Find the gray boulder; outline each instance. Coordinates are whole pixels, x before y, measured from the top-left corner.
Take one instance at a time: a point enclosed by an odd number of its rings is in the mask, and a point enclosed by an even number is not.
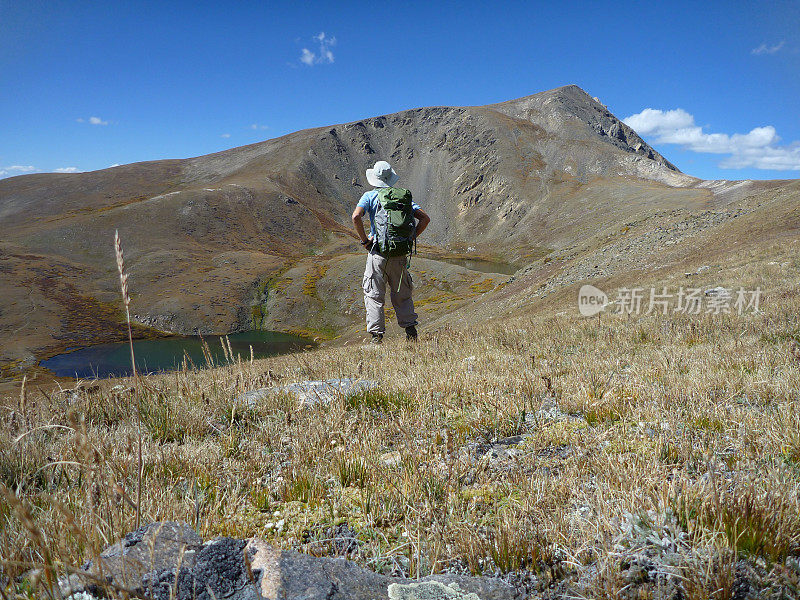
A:
[[[220,538],[204,543],[186,524],[166,522],[150,524],[127,536],[84,567],[85,577],[74,576],[62,584],[62,595],[86,598],[87,593],[99,596],[112,589],[157,600],[222,600],[387,600],[445,599],[462,600],[521,600],[525,595],[500,579],[457,575],[435,575],[418,582],[382,575],[368,570],[345,558],[318,558],[292,551],[281,550],[258,538],[243,540]]]
[[[146,525],[135,531],[128,534],[119,542],[107,548],[97,558],[86,563],[83,568],[83,573],[76,574],[61,583],[62,595],[67,596],[75,592],[88,592],[96,595],[101,593],[105,587],[130,590],[143,589],[143,581],[150,587],[155,583],[153,574],[179,570],[190,571],[194,568],[196,552],[202,548],[203,542],[199,535],[185,523],[169,522],[158,522]]]

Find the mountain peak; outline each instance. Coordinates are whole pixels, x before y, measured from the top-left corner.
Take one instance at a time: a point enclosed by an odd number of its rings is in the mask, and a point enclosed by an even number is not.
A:
[[[587,127],[597,136],[621,150],[649,159],[676,173],[681,173],[677,168],[648,144],[630,127],[609,111],[607,106],[575,84],[570,84],[532,95],[488,106],[487,107],[510,116],[531,121],[548,131],[581,139]],[[583,127],[570,127],[579,122]]]

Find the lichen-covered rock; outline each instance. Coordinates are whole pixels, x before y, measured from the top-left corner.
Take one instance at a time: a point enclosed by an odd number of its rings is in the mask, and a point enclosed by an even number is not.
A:
[[[427,581],[407,584],[402,584],[394,583],[389,585],[388,590],[389,600],[481,600],[475,593],[467,592],[463,592],[457,584],[446,585],[436,581]]]
[[[244,551],[248,541],[222,537],[208,542],[198,551],[192,568],[181,568],[176,577],[176,569],[150,572],[143,577],[139,590],[154,600],[211,600],[234,597],[243,600],[260,598],[256,588],[256,580],[260,573],[248,569]]]
[[[245,560],[244,549],[247,544],[246,540],[240,540],[229,538],[220,538],[204,546],[197,556],[192,577],[197,600],[213,600],[213,598],[225,598],[242,589],[255,578],[256,573],[249,577]],[[208,591],[213,591],[213,597]]]
[[[194,568],[196,552],[202,548],[202,540],[198,534],[185,523],[169,522],[159,522],[146,525],[137,530],[126,535],[122,540],[103,551],[97,558],[84,565],[83,572],[74,575],[61,583],[62,594],[66,596],[74,592],[86,591],[97,595],[106,584],[115,589],[140,590],[164,583],[164,573],[171,573],[174,581],[174,573],[178,570],[189,572]]]
[[[261,596],[269,600],[345,600],[371,600],[386,597],[386,590],[389,582],[389,578],[362,568],[351,561],[343,559],[317,558],[291,551],[284,551],[274,548],[261,539],[251,539],[247,547],[252,553],[252,569],[260,572],[261,576],[258,587]]]
[[[361,567],[352,561],[340,558],[318,558],[292,551],[280,550],[257,538],[250,539],[218,538],[204,544],[197,534],[185,524],[167,522],[150,524],[134,532],[102,553],[98,561],[87,564],[84,578],[74,577],[61,588],[64,597],[88,592],[99,597],[110,591],[158,600],[371,600],[401,599],[519,600],[524,596],[510,585],[498,579],[457,575],[435,575],[416,582],[382,575]],[[102,581],[107,583],[108,590],[103,590]]]
[[[347,559],[317,558],[296,552],[277,549],[259,539],[250,539],[246,549],[253,571],[259,573],[258,590],[262,597],[271,600],[384,600],[389,597],[389,589],[397,589],[397,593],[407,593],[405,588],[392,588],[393,584],[410,585],[410,580],[385,576],[365,569]],[[433,585],[420,589],[420,594],[446,589],[460,595],[450,596],[418,596],[422,598],[452,598],[460,600],[519,600],[524,596],[511,586],[501,580],[485,577],[471,577],[455,575],[435,575],[422,580]],[[400,596],[407,599],[413,596]]]

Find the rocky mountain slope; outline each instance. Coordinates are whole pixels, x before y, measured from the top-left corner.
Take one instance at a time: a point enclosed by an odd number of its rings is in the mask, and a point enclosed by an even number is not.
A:
[[[789,182],[711,185],[681,173],[605,107],[575,85],[565,87],[490,106],[421,108],[340,125],[311,129],[259,143],[192,159],[137,163],[89,173],[25,175],[0,181],[0,334],[4,341],[0,357],[8,373],[56,350],[120,337],[112,232],[119,228],[131,274],[132,308],[143,336],[148,326],[162,331],[220,333],[255,327],[300,331],[325,338],[358,330],[361,321],[360,272],[363,261],[348,219],[357,198],[368,189],[363,172],[378,159],[389,160],[433,220],[414,263],[421,312],[428,323],[504,286],[509,277],[479,273],[441,260],[448,257],[481,257],[527,268],[510,289],[522,295],[548,281],[568,283],[590,276],[605,263],[590,253],[609,245],[630,263],[638,263],[656,229],[686,231],[712,214],[738,211],[731,206],[759,194],[773,194],[772,202],[797,204],[797,184]],[[642,233],[642,241],[616,244],[623,228],[628,241]],[[590,255],[591,269],[578,261]],[[775,211],[763,213],[771,224]],[[571,275],[557,279],[564,267]]]

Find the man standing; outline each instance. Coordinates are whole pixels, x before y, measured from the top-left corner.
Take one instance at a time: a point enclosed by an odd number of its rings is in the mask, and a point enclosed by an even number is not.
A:
[[[368,251],[365,271],[362,283],[365,299],[367,330],[372,336],[372,343],[381,344],[385,330],[384,306],[386,285],[390,285],[390,295],[399,325],[405,329],[407,339],[413,341],[417,339],[417,318],[412,299],[413,282],[408,270],[408,261],[414,241],[424,230],[430,222],[429,216],[412,200],[410,191],[393,187],[399,177],[387,161],[377,161],[373,168],[366,171],[367,180],[376,189],[363,193],[352,215],[354,226],[362,244]],[[362,219],[365,213],[369,214],[371,226],[370,235],[366,235]]]

